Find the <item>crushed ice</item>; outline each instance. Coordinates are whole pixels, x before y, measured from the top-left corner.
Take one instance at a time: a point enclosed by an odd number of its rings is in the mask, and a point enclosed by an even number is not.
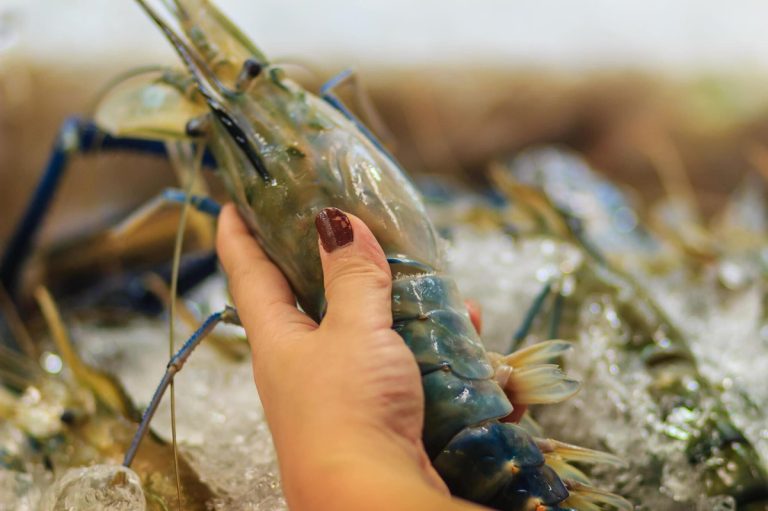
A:
[[[595,473],[599,485],[628,496],[644,510],[668,509],[685,504],[692,509],[726,511],[736,508],[731,497],[704,498],[692,470],[672,436],[685,434],[684,425],[691,417],[674,417],[662,424],[655,405],[645,391],[649,377],[639,361],[633,361],[620,348],[616,338],[621,335],[609,297],[581,304],[581,319],[585,327],[568,362],[568,371],[584,380],[581,393],[564,404],[545,408],[539,416],[549,436],[613,452],[628,462],[628,468]],[[180,452],[218,496],[210,505],[212,509],[277,511],[285,509],[273,445],[254,384],[249,359],[235,360],[204,342],[177,377],[177,421]],[[763,290],[758,283],[724,291],[716,275],[696,287],[682,286],[674,277],[647,281],[650,293],[695,342],[691,344],[705,377],[725,390],[724,398],[735,422],[758,448],[764,460],[768,458],[768,428],[764,410],[768,409],[768,389],[764,377],[768,372],[768,345],[763,307]],[[503,232],[462,226],[451,229],[447,270],[454,275],[464,296],[480,302],[484,316],[484,338],[490,349],[505,350],[535,295],[552,276],[568,274],[581,263],[582,255],[574,246],[545,239],[514,240]],[[66,471],[53,482],[47,473],[33,470],[26,473],[0,468],[0,502],[0,509],[103,509],[144,510],[144,499],[135,474],[110,465]],[[167,326],[164,320],[139,319],[117,329],[82,323],[72,330],[88,360],[118,376],[139,406],[146,405],[165,368],[167,357]],[[216,276],[189,298],[203,314],[220,308],[227,299],[222,278]],[[157,414],[152,428],[164,439],[170,440],[170,409],[166,398]],[[23,445],[8,439],[14,433],[0,426],[3,445]],[[188,334],[180,324],[177,347]],[[755,406],[745,410],[743,396],[747,394]],[[242,335],[237,329],[227,329],[228,336]],[[730,274],[730,282],[744,282]]]

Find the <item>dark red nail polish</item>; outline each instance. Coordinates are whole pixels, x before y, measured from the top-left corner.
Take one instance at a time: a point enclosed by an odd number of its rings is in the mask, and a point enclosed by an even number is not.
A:
[[[315,223],[323,248],[329,253],[340,247],[347,245],[353,241],[354,235],[350,220],[348,216],[340,210],[336,208],[329,207],[322,210],[318,213],[315,219]]]

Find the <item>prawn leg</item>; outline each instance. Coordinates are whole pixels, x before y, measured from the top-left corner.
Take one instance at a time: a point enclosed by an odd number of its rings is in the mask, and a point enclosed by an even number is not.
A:
[[[221,205],[212,198],[205,196],[189,194],[177,188],[167,188],[159,194],[145,203],[125,219],[118,225],[109,230],[113,237],[119,237],[124,236],[145,224],[152,216],[168,205],[183,205],[188,201],[190,205],[198,211],[207,214],[213,218],[217,218],[221,209]]]
[[[165,305],[162,299],[155,292],[155,288],[148,284],[148,276],[153,275],[167,286],[171,279],[172,265],[168,263],[155,267],[122,273],[97,284],[73,302],[78,306],[86,308],[106,306],[116,309],[127,309],[150,315],[157,314],[165,310]],[[218,260],[215,250],[184,255],[179,270],[178,283],[178,292],[181,296],[217,271]]]
[[[531,305],[526,313],[520,326],[513,336],[508,353],[511,353],[518,349],[523,341],[529,333],[533,325],[534,320],[542,310],[547,297],[550,293],[552,289],[552,282],[548,281],[535,297]]]
[[[72,117],[64,122],[59,130],[54,146],[42,176],[9,242],[0,262],[0,282],[12,297],[15,293],[21,267],[57,191],[72,156],[89,154],[98,151],[129,151],[168,157],[165,141],[113,136],[98,127],[93,121]],[[206,153],[203,163],[210,166],[215,164],[211,155]]]
[[[130,467],[142,441],[149,429],[149,425],[167,389],[176,375],[182,368],[193,351],[213,330],[220,323],[240,325],[238,314],[234,308],[228,306],[223,310],[209,316],[169,361],[166,371],[157,387],[149,404],[143,415],[138,429],[124,458],[123,466]]]
[[[559,332],[565,296],[563,294],[562,290],[559,290],[554,298],[550,320],[548,335],[548,339],[555,339],[559,338]]]
[[[320,95],[325,101],[337,110],[355,125],[361,133],[373,143],[375,147],[388,156],[392,161],[396,161],[392,155],[370,129],[354,115],[334,92],[335,89],[345,83],[353,83],[354,87],[358,87],[354,70],[348,68],[335,75],[322,85],[320,89]],[[370,114],[368,115],[376,118],[372,106],[365,101],[361,101],[364,110]],[[383,125],[377,118],[377,124]]]
[[[524,317],[520,326],[514,334],[507,352],[510,353],[520,348],[522,343],[531,331],[535,319],[542,313],[547,297],[553,293],[552,305],[548,313],[549,319],[547,335],[547,339],[557,339],[562,317],[562,313],[565,297],[562,292],[561,285],[554,286],[551,280],[546,283],[535,297]]]

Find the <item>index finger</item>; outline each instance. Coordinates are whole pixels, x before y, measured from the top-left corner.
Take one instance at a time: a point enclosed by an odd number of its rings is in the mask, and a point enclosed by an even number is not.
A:
[[[268,257],[249,231],[233,204],[229,203],[222,208],[219,218],[216,245],[219,258],[228,277],[231,292],[239,312],[240,319],[248,331],[262,337],[262,333],[267,333],[266,338],[273,338],[297,329],[306,331],[318,327],[311,319],[296,308],[296,300],[287,281],[282,273]]]

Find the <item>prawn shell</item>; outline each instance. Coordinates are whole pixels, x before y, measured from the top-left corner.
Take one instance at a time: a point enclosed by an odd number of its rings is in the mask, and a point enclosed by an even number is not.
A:
[[[458,304],[462,303],[460,295],[455,283],[452,279],[434,275],[423,275],[416,278],[405,278],[395,279],[392,284],[392,310],[394,317],[401,319],[420,317],[434,310],[447,308],[453,304]]]
[[[445,367],[450,367],[452,371],[463,378],[474,379],[488,379],[493,377],[493,369],[486,356],[485,350],[471,322],[458,292],[457,286],[452,279],[433,274],[403,277],[393,281],[392,302],[393,314],[395,321],[393,328],[401,335],[415,356],[422,374],[426,374]]]
[[[427,452],[431,459],[435,458],[451,440],[456,435],[464,428],[490,420],[508,416],[512,411],[513,407],[500,387],[492,380],[472,380],[462,378],[446,368],[422,376],[425,398],[424,442]]]
[[[465,316],[451,309],[439,309],[426,314],[421,318],[395,324],[394,328],[403,338],[415,356],[422,374],[428,373],[447,366],[460,377],[471,379],[488,379],[493,377],[494,372],[492,366],[487,360],[484,348],[477,337],[470,322]]]
[[[557,505],[570,496],[568,490],[552,468],[546,465],[539,467],[521,470],[517,477],[504,487],[488,504],[494,509],[511,510],[517,510],[534,509],[528,505],[532,500],[537,501],[541,505],[548,506],[548,509],[565,509]]]
[[[524,470],[539,467],[544,464],[545,460],[532,437],[523,429],[513,424],[493,421],[474,427],[468,428],[456,435],[434,460],[434,465],[454,494],[476,502],[486,502],[492,499],[501,487],[508,484]],[[474,475],[467,478],[468,472]],[[515,467],[514,471],[509,467]]]

